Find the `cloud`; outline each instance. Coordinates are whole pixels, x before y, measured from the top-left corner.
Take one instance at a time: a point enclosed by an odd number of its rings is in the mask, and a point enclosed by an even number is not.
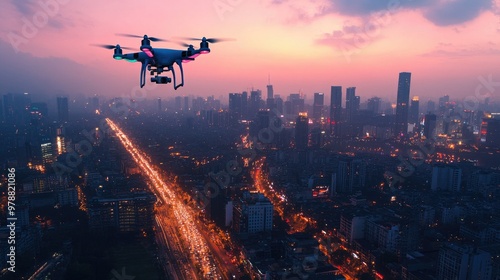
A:
[[[324,15],[331,14],[331,6],[332,8],[331,0],[271,0],[271,5],[279,6],[280,11],[284,14],[288,15],[286,21],[284,22],[293,24],[297,23],[310,22],[315,20]]]
[[[334,30],[330,33],[325,33],[322,37],[317,40],[317,43],[334,47],[339,50],[346,51],[358,50],[374,41],[380,37],[380,28],[384,26],[385,23],[379,18],[373,17],[369,19],[364,19],[358,23],[354,23],[350,21],[345,21],[341,30]]]
[[[10,0],[10,2],[13,7],[13,13],[8,15],[9,17],[14,18],[26,18],[30,21],[34,21],[34,17],[37,17],[37,20],[42,20],[45,16],[47,20],[47,25],[55,29],[62,29],[65,27],[72,25],[72,21],[67,18],[63,18],[59,11],[63,5],[56,0],[49,1],[47,0]]]
[[[492,0],[476,0],[472,1],[468,0],[456,0],[452,1],[443,1],[432,6],[426,11],[424,13],[425,17],[436,25],[441,26],[445,26],[461,24],[474,19],[481,14],[481,12],[492,9],[494,5],[493,6]]]
[[[398,9],[411,9],[424,7],[428,5],[434,1],[428,0],[381,0],[377,1],[369,0],[359,0],[355,1],[349,0],[330,0],[333,4],[335,12],[345,15],[354,16],[366,16],[370,15],[374,13],[388,11],[394,11]]]
[[[461,24],[474,19],[484,11],[494,9],[493,0],[402,0],[387,0],[383,1],[361,0],[356,1],[348,0],[331,0],[333,5],[333,11],[344,15],[366,17],[378,12],[394,12],[398,10],[416,10],[422,13],[424,17],[437,26],[447,26]]]
[[[331,14],[339,14],[351,17],[350,21],[344,23],[342,27],[325,34],[317,40],[317,43],[331,46],[339,50],[346,51],[358,50],[380,38],[379,31],[388,26],[391,22],[391,17],[399,12],[406,10],[411,10],[419,12],[422,16],[437,26],[447,26],[460,33],[460,24],[470,21],[479,16],[482,12],[495,9],[493,0],[387,0],[380,1],[364,0],[330,0],[331,6],[328,11]],[[288,0],[279,0],[282,2]]]
[[[27,0],[11,0],[10,2],[16,9],[20,14],[25,16],[29,16],[33,14],[33,2],[35,1]]]

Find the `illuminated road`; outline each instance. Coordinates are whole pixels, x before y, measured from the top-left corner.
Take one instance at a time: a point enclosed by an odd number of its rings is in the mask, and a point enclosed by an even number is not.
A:
[[[283,220],[285,220],[290,227],[289,233],[303,232],[308,225],[317,229],[318,232],[317,222],[311,217],[307,217],[301,213],[293,213],[289,211],[287,213],[284,209],[287,203],[287,199],[285,195],[277,192],[269,181],[268,176],[265,172],[261,171],[264,169],[265,156],[255,161],[252,177],[254,180],[255,186],[259,192],[263,193],[273,204],[273,205]],[[351,275],[355,274],[344,267],[336,266],[347,280],[356,279]],[[330,249],[320,245],[320,249],[327,257],[330,253]]]
[[[164,181],[159,170],[155,166],[151,165],[147,157],[138,149],[134,145],[116,124],[108,118],[106,120],[112,130],[140,168],[143,175],[149,178],[150,187],[154,190],[156,194],[168,207],[168,211],[160,209],[157,213],[157,224],[160,228],[169,248],[174,250],[175,256],[168,257],[170,262],[170,258],[174,257],[181,260],[182,267],[178,269],[167,269],[172,274],[176,274],[175,279],[228,279],[227,275],[223,273],[216,263],[204,237],[200,232],[194,213],[184,203],[182,197],[175,192],[172,185]],[[176,263],[168,266],[179,265],[178,259]]]
[[[274,190],[272,184],[262,170],[263,170],[265,159],[264,157],[255,161],[254,168],[251,173],[254,181],[255,187],[258,191],[264,194],[272,203],[275,209],[279,214],[282,219],[290,226],[289,235],[298,232],[303,232],[308,226],[315,226],[316,222],[312,219],[308,217],[306,217],[301,213],[295,213],[291,211],[284,210],[291,207],[287,207],[288,201],[284,193],[279,193]]]

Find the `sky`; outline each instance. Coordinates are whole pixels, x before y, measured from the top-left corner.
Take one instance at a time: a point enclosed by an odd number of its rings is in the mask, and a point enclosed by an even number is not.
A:
[[[275,92],[283,97],[293,93],[301,93],[310,99],[316,91],[329,93],[331,85],[354,87],[362,102],[373,96],[396,100],[398,72],[412,72],[411,96],[420,96],[420,100],[433,99],[447,94],[458,100],[479,95],[477,91],[488,91],[492,100],[499,100],[500,86],[500,0],[243,0],[141,1],[115,0],[94,2],[75,0],[3,0],[0,17],[0,93],[29,92],[32,96],[77,95],[168,97],[183,95],[227,97],[228,93],[254,89],[265,90],[269,78]],[[184,66],[185,86],[175,91],[171,84],[149,86],[138,93],[140,65],[112,59],[113,50],[97,48],[91,44],[118,44],[139,50],[140,39],[120,37],[116,33],[147,35],[197,45],[194,41],[179,40],[179,37],[211,37],[234,38],[235,40],[210,45],[211,52]],[[185,48],[174,42],[155,42],[152,47],[179,49]]]

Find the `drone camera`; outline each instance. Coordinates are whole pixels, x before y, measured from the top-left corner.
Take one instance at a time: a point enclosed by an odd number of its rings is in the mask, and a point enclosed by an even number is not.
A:
[[[151,82],[155,82],[157,84],[166,84],[171,82],[171,78],[162,76],[151,77]]]

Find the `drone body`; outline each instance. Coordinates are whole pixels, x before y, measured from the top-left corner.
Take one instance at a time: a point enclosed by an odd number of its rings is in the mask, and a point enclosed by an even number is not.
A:
[[[129,37],[142,38],[140,52],[123,54],[123,49],[130,49],[124,48],[119,45],[97,45],[109,49],[114,49],[113,59],[118,60],[125,60],[129,62],[140,62],[142,65],[140,75],[140,85],[142,89],[146,82],[146,71],[150,72],[152,82],[159,84],[167,84],[172,82],[172,79],[166,76],[159,76],[164,72],[172,71],[173,84],[175,90],[184,85],[184,77],[182,63],[186,63],[192,61],[201,54],[206,54],[210,53],[209,44],[221,41],[224,39],[208,39],[204,37],[200,39],[194,38],[185,38],[192,40],[200,40],[200,49],[195,49],[192,45],[182,44],[188,48],[185,50],[180,50],[160,48],[153,48],[150,43],[158,41],[167,41],[153,37],[122,34],[118,35]],[[181,75],[179,84],[177,82],[176,73],[174,68],[174,64],[178,65]]]

